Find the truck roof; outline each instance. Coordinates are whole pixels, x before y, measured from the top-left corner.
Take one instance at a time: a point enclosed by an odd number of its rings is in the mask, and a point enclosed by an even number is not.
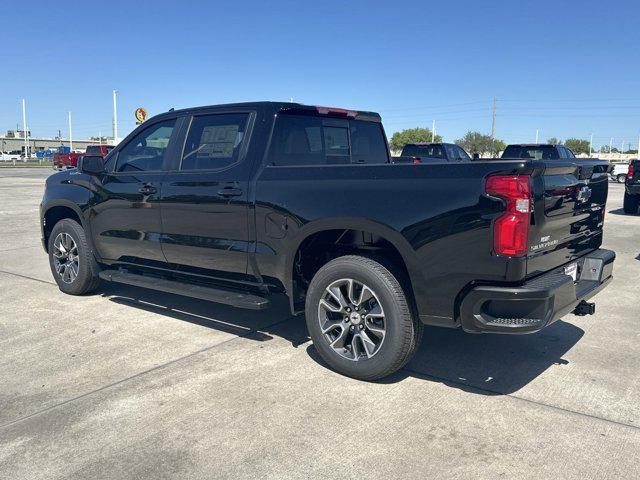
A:
[[[379,114],[375,112],[359,110],[348,109],[337,107],[331,107],[311,105],[289,102],[257,101],[255,102],[245,102],[209,105],[196,107],[192,107],[176,110],[173,109],[157,116],[170,114],[195,112],[213,109],[226,108],[232,109],[237,108],[249,109],[253,108],[262,110],[267,108],[275,113],[285,112],[290,113],[313,114],[340,117],[345,117],[380,122],[381,118]]]

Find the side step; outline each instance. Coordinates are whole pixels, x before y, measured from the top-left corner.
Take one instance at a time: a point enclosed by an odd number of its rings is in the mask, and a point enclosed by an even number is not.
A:
[[[190,297],[233,306],[238,308],[258,310],[266,309],[270,303],[268,299],[255,295],[235,292],[230,290],[220,289],[185,283],[114,270],[104,270],[99,273],[100,278],[107,281],[116,282],[184,296]]]

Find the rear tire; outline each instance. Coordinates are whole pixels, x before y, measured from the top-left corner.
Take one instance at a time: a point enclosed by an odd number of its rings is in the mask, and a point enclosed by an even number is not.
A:
[[[620,183],[625,183],[626,177],[626,175],[624,174],[619,174],[617,177],[617,182]]]
[[[49,262],[53,276],[61,291],[71,295],[80,295],[91,292],[97,288],[100,282],[98,274],[100,269],[89,246],[84,230],[77,222],[71,219],[63,219],[54,225],[48,241]]]
[[[640,202],[640,195],[632,195],[625,192],[624,196],[623,209],[625,213],[630,214],[637,214]]]
[[[401,274],[395,275],[378,261],[362,256],[350,255],[334,259],[320,268],[309,285],[306,300],[306,321],[309,333],[319,354],[331,368],[344,375],[363,380],[376,380],[389,375],[401,368],[411,359],[421,339],[423,327],[412,310],[412,302],[400,283]]]

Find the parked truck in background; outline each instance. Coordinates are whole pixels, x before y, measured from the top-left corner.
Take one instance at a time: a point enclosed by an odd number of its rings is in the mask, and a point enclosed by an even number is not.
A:
[[[637,214],[640,203],[640,159],[630,162],[625,181],[625,189],[623,207],[624,212],[628,214]]]
[[[409,143],[404,146],[399,157],[392,157],[393,163],[412,163],[416,164],[421,163],[448,162],[466,162],[472,160],[467,152],[461,147],[455,144],[445,143],[421,143]]]
[[[497,159],[466,162],[394,165],[391,160],[380,117],[377,113],[288,103],[262,102],[212,106],[167,112],[144,122],[104,158],[86,155],[79,168],[49,176],[41,205],[42,238],[55,281],[63,292],[77,296],[95,290],[103,279],[253,309],[266,309],[274,292],[288,295],[292,313],[304,312],[308,330],[318,354],[334,369],[349,376],[369,380],[385,377],[403,366],[417,350],[425,324],[461,329],[473,333],[525,333],[538,331],[569,313],[594,314],[594,304],[585,301],[610,283],[615,253],[601,248],[608,187],[608,163],[591,159]]]
[[[83,155],[98,155],[103,157],[107,155],[114,147],[110,145],[99,145],[91,145],[86,148],[85,152],[71,152],[68,147],[59,147],[58,152],[53,155],[53,165],[55,169],[65,169],[77,167],[78,159]]]
[[[576,157],[572,150],[563,145],[557,144],[511,144],[506,147],[501,156],[501,158],[510,159],[528,159],[547,160],[570,159],[576,159]]]

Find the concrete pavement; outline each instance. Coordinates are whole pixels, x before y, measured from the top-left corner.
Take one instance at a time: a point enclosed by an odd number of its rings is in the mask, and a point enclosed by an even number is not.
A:
[[[522,336],[472,336],[459,331],[429,328],[416,358],[397,375],[378,383],[359,382],[334,373],[321,362],[307,338],[303,318],[290,316],[284,298],[275,298],[273,309],[257,313],[135,288],[106,284],[95,296],[71,297],[60,293],[52,280],[45,254],[39,246],[38,205],[48,170],[0,171],[0,478],[22,479],[93,478],[421,478],[638,478],[640,471],[640,341],[638,296],[640,217],[622,214],[622,186],[611,183],[604,246],[618,253],[613,283],[596,297],[597,315],[589,317],[569,316],[537,334]]]

